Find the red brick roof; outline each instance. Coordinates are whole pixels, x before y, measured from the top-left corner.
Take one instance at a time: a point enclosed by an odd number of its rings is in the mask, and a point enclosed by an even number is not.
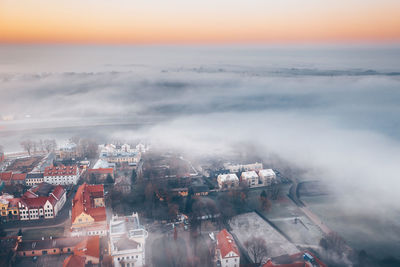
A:
[[[44,172],[44,176],[63,176],[76,175],[77,173],[78,168],[77,165],[67,166],[61,165],[56,166],[46,167]]]
[[[221,254],[222,258],[225,258],[226,257],[228,253],[233,252],[237,255],[240,256],[239,251],[233,238],[231,234],[225,229],[224,229],[218,233],[217,236],[217,249],[219,249]]]
[[[12,172],[2,172],[4,173],[0,173],[0,179],[5,182],[11,180],[12,176]]]
[[[63,263],[63,267],[85,267],[85,259],[83,257],[75,255],[71,255],[65,259]]]
[[[26,173],[13,173],[12,176],[12,180],[25,180],[26,177]]]
[[[318,266],[323,267],[327,267],[322,261],[318,259],[315,255],[308,251],[303,251],[305,252],[298,253],[292,255],[286,256],[284,258],[285,263],[279,263],[280,261],[280,257],[270,259],[261,267],[312,267],[313,265],[308,261],[304,260],[303,255],[306,253],[310,254],[318,264]]]
[[[29,209],[43,208],[48,199],[48,197],[41,196],[43,197],[31,198],[25,198],[21,199],[21,202],[24,202],[25,204],[28,208]]]
[[[85,183],[79,187],[75,195],[73,200],[72,215],[72,222],[74,222],[77,216],[78,216],[84,212],[94,218],[95,221],[102,221],[106,220],[106,214],[105,207],[94,207],[94,198],[100,197],[104,197],[104,190],[103,185],[89,185]]]
[[[58,200],[62,197],[65,192],[65,189],[61,186],[59,185],[55,187],[51,194]]]
[[[75,246],[74,251],[74,255],[83,256],[89,256],[97,258],[101,257],[100,256],[100,240],[99,236],[90,236],[92,237],[88,237],[77,245]]]

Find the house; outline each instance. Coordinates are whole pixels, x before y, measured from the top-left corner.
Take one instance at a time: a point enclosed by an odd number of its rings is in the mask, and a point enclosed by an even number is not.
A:
[[[231,234],[225,229],[224,229],[217,234],[217,238],[216,253],[217,259],[221,267],[239,267],[240,263],[240,255],[239,250]]]
[[[86,238],[75,246],[73,251],[73,255],[72,255],[65,259],[63,266],[65,267],[69,266],[72,267],[78,267],[82,266],[83,267],[87,265],[98,265],[100,260],[100,240],[99,236],[91,236]]]
[[[275,183],[276,183],[276,176],[275,172],[271,169],[262,169],[264,170],[260,170],[258,174],[259,174],[259,179],[262,184],[267,186],[272,184]]]
[[[184,187],[185,188],[174,188],[170,190],[174,195],[177,195],[183,197],[187,197],[188,195],[188,188]]]
[[[220,189],[226,189],[236,187],[239,185],[239,179],[236,174],[232,173],[228,174],[222,174],[218,175],[217,179],[218,185]]]
[[[247,164],[237,164],[225,163],[224,166],[225,169],[229,170],[230,173],[236,173],[242,171],[257,171],[263,169],[263,164],[261,163],[255,162],[257,163]]]
[[[28,174],[24,173],[13,173],[12,176],[11,180],[11,184],[16,185],[16,184],[20,184],[24,185],[25,184],[26,176]]]
[[[89,169],[88,172],[90,176],[94,176],[96,180],[96,181],[105,183],[109,175],[113,180],[114,178],[114,169],[112,168],[96,168],[94,169]]]
[[[248,185],[250,187],[254,187],[259,185],[259,178],[256,172],[254,171],[248,171],[246,172],[242,172],[241,177],[241,181]]]
[[[13,204],[14,200],[14,196],[6,193],[0,196],[0,207],[1,217],[1,221],[4,222],[15,220],[18,220],[18,210],[15,210],[13,206],[16,204]]]
[[[24,193],[24,194],[19,200],[18,205],[20,220],[27,220],[48,219],[55,218],[64,205],[66,201],[66,190],[61,186],[55,186],[45,183],[33,187]]]
[[[318,259],[315,255],[308,251],[303,251],[305,252],[298,253],[291,255],[285,255],[273,258],[274,259],[268,259],[267,262],[261,267],[317,267],[315,266],[324,267],[328,267],[322,261]]]
[[[131,146],[127,144],[119,145],[109,144],[105,144],[107,145],[100,145],[99,147],[101,152],[100,153],[100,159],[104,159],[110,163],[128,163],[132,165],[137,165],[141,158],[141,153],[137,149],[131,148]]]
[[[79,187],[74,197],[72,204],[71,223],[72,221],[71,230],[73,236],[90,235],[101,235],[103,236],[107,234],[107,229],[106,214],[104,196],[104,189],[103,185],[89,185],[85,183]]]
[[[63,237],[63,238],[36,240],[32,240],[22,241],[19,245],[17,251],[18,256],[22,256],[22,257],[26,256],[33,257],[31,256],[52,255],[56,255],[68,253],[72,253],[76,245],[77,245],[85,239],[81,237]]]
[[[44,173],[44,182],[51,184],[60,185],[69,185],[73,184],[76,185],[80,176],[79,169],[77,165],[68,166],[62,165],[56,165],[58,166],[54,166],[46,167]]]
[[[31,186],[40,184],[44,182],[44,173],[36,172],[31,172],[26,175],[25,183],[27,186]]]
[[[209,187],[205,185],[199,185],[195,186],[192,186],[191,188],[193,192],[194,195],[197,196],[205,196],[209,194]]]
[[[137,213],[133,213],[132,216],[113,216],[110,222],[109,237],[109,252],[113,259],[114,266],[117,267],[124,266],[128,267],[145,266],[145,243],[148,233],[140,223],[139,218]]]

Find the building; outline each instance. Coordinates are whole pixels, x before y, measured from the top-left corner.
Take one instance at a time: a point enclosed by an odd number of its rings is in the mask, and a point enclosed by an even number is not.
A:
[[[91,236],[86,238],[75,246],[73,250],[73,255],[72,255],[65,259],[64,264],[63,262],[63,267],[84,267],[87,265],[98,265],[100,261],[100,240],[99,236]]]
[[[104,183],[106,182],[108,176],[110,176],[114,181],[114,169],[112,168],[99,168],[95,169],[89,169],[88,172],[90,177],[94,176],[94,177],[97,182]]]
[[[57,158],[61,160],[66,160],[79,158],[81,155],[81,153],[79,153],[77,144],[76,144],[72,142],[69,142],[61,146],[57,152]]]
[[[0,163],[4,161],[5,160],[5,156],[3,152],[0,152]]]
[[[221,267],[239,267],[240,263],[240,255],[239,250],[231,234],[225,229],[224,229],[217,234],[217,240],[216,253],[217,259]]]
[[[195,185],[197,186],[192,186],[191,189],[194,195],[197,196],[207,196],[209,193],[209,187],[205,185]]]
[[[27,256],[31,257],[33,256],[52,255],[56,255],[68,253],[72,253],[76,245],[77,245],[85,239],[82,237],[63,237],[63,238],[36,240],[22,241],[19,245],[17,251],[18,256],[23,256],[21,257]]]
[[[0,173],[0,180],[5,183],[4,184],[8,186],[12,185],[21,184],[25,184],[26,174],[27,173],[14,173],[10,171],[11,172],[6,172]]]
[[[15,220],[18,220],[18,210],[14,211],[16,210],[12,208],[14,199],[14,196],[6,193],[0,196],[0,205],[1,217],[1,221],[4,222]]]
[[[66,190],[61,186],[57,186],[55,187],[47,183],[43,183],[30,189],[18,200],[18,205],[20,220],[27,220],[48,219],[55,218],[64,205],[66,201]]]
[[[68,166],[62,165],[56,165],[58,166],[54,166],[46,167],[44,173],[44,182],[51,184],[60,185],[69,185],[73,184],[76,185],[78,181],[80,175],[79,173],[79,169],[77,165]]]
[[[125,266],[123,267],[144,266],[145,264],[145,243],[148,233],[140,223],[139,218],[137,213],[133,213],[132,216],[121,217],[117,216],[113,216],[110,222],[109,239],[109,250],[113,260],[114,266],[116,267]]]
[[[268,261],[261,267],[326,267],[326,265],[316,257],[312,253],[308,251],[303,251],[305,252],[298,253],[291,255],[285,255],[271,259],[266,260]]]
[[[264,168],[262,163],[255,162],[257,163],[247,164],[237,164],[225,163],[224,166],[225,169],[229,170],[230,173],[236,173],[242,171],[258,171]]]
[[[71,230],[73,236],[90,235],[99,235],[103,236],[107,234],[107,229],[106,214],[104,196],[104,189],[103,185],[89,185],[85,183],[79,187],[74,197],[72,204],[71,223],[72,221]]]
[[[236,174],[232,173],[228,174],[222,174],[218,175],[217,179],[218,185],[220,189],[227,189],[231,188],[236,187],[239,185],[239,179]]]
[[[254,171],[245,171],[247,172],[242,172],[241,177],[241,181],[248,185],[250,187],[254,187],[259,185],[259,178],[256,172]]]
[[[127,163],[131,165],[137,165],[139,162],[141,158],[141,152],[136,149],[137,148],[132,148],[129,144],[117,145],[111,144],[108,144],[104,145],[100,145],[99,147],[101,152],[100,153],[100,159],[103,159],[110,163]]]
[[[259,174],[259,178],[260,182],[261,183],[266,186],[270,185],[274,183],[276,183],[276,176],[275,172],[271,169],[262,169],[264,170],[260,170],[258,174]]]
[[[31,172],[26,175],[25,183],[27,186],[31,186],[40,184],[44,182],[44,174],[42,173],[35,173]]]

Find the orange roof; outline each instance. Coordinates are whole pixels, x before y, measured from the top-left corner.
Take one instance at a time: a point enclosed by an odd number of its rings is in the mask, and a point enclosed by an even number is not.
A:
[[[104,197],[104,190],[103,185],[89,185],[85,183],[79,187],[75,195],[73,200],[72,215],[72,222],[74,222],[77,216],[78,216],[84,212],[89,215],[93,217],[95,221],[102,221],[106,220],[106,214],[105,207],[94,207],[94,197]]]
[[[225,229],[224,229],[218,233],[217,236],[217,249],[219,249],[221,254],[222,258],[225,258],[226,257],[228,253],[233,252],[237,255],[240,256],[239,251],[233,238],[231,234]]]
[[[74,247],[74,255],[83,256],[89,256],[97,258],[101,257],[100,256],[100,240],[99,236],[91,236],[86,238]]]
[[[65,259],[63,263],[63,267],[84,267],[85,265],[85,259],[83,257],[74,255],[71,255]]]
[[[58,200],[60,199],[65,192],[65,189],[61,186],[59,185],[55,187],[51,194]]]

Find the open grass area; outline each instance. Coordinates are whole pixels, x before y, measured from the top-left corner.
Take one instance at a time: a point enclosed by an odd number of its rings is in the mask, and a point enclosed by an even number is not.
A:
[[[23,233],[23,239],[26,240],[40,240],[42,237],[49,238],[50,236],[54,238],[58,237],[62,237],[64,234],[64,227],[52,227],[54,228],[42,229],[36,229],[24,230]]]

